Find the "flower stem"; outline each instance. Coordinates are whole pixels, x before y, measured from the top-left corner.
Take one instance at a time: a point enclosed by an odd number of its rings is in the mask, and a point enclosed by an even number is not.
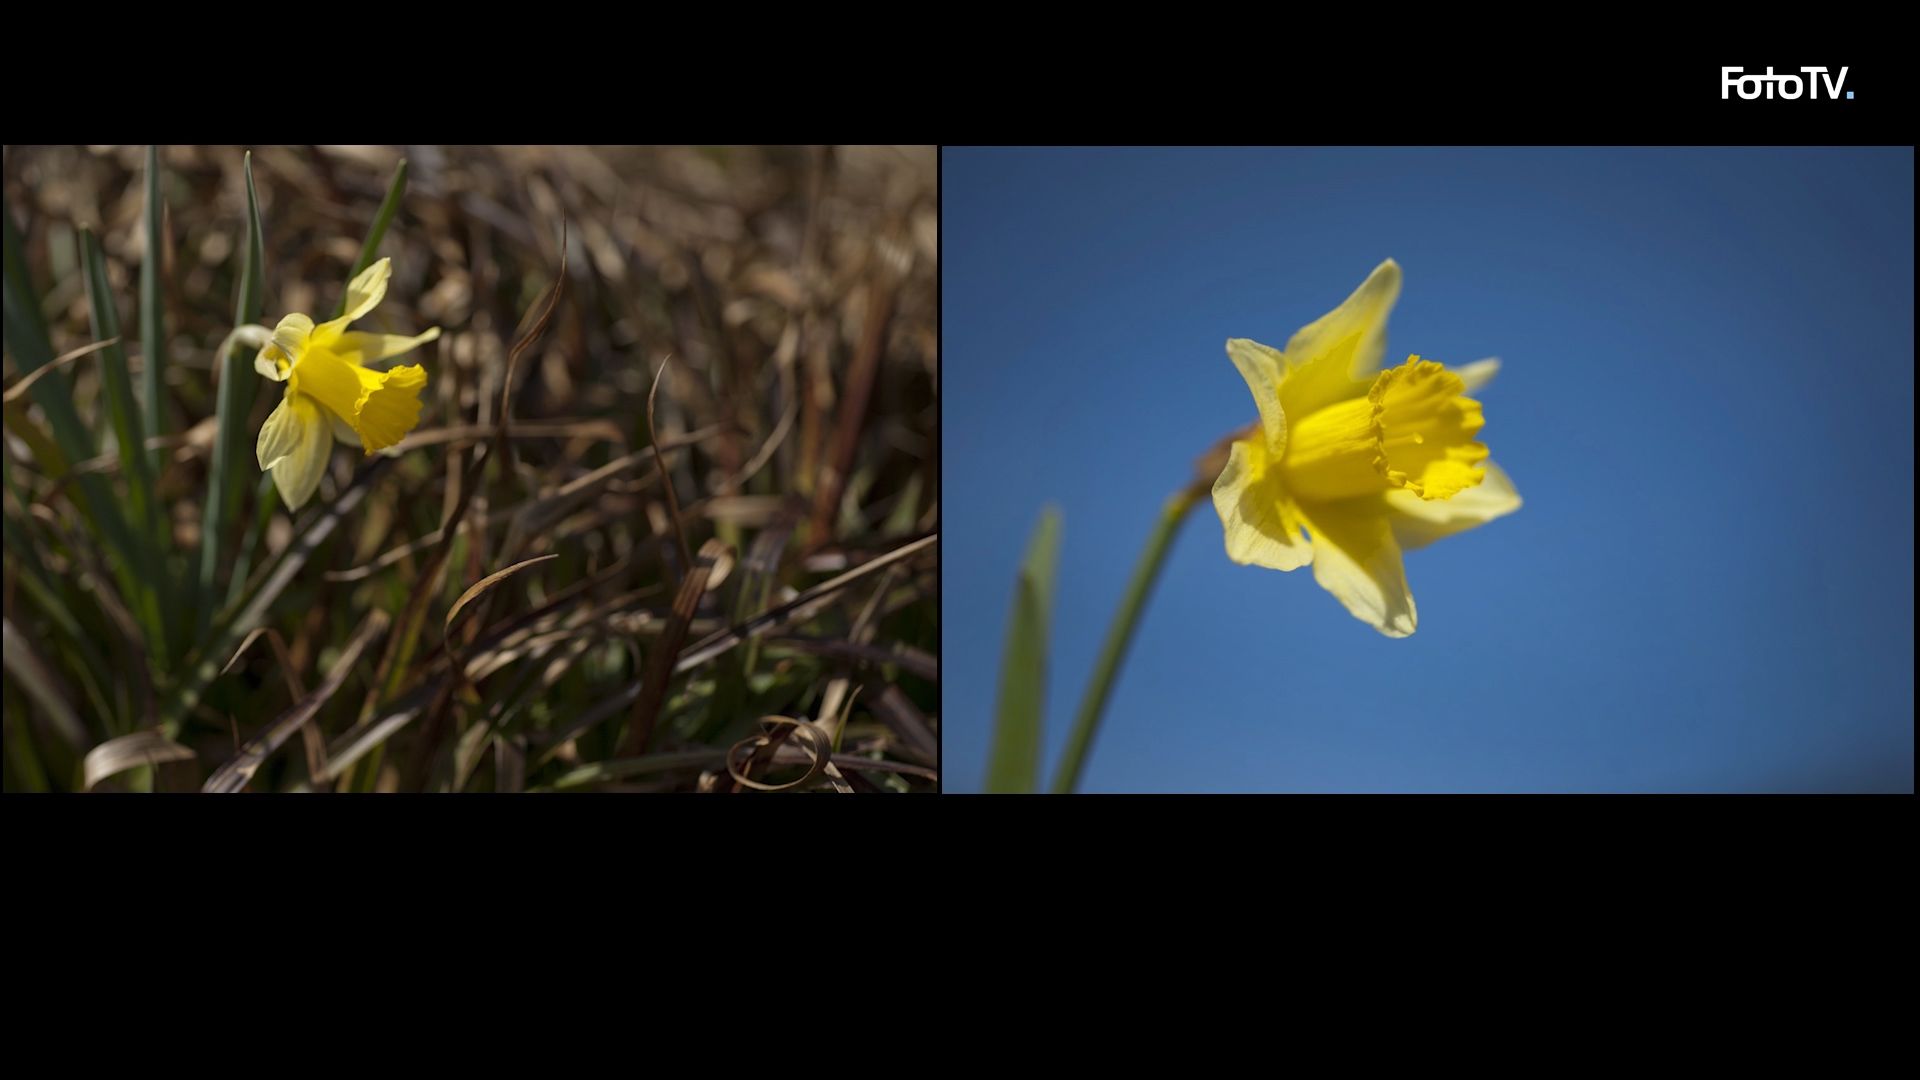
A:
[[[1072,793],[1077,786],[1109,696],[1148,597],[1179,527],[1209,487],[1198,483],[1168,498],[1140,557],[1117,612],[1104,641],[1091,680],[1081,704],[1052,788],[1055,793]]]

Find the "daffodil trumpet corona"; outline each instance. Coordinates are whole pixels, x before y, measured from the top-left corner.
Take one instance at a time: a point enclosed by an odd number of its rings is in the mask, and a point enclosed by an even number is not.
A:
[[[417,425],[427,376],[419,364],[373,368],[438,338],[438,326],[413,336],[353,331],[347,326],[371,312],[384,299],[392,261],[383,257],[354,278],[348,286],[343,316],[317,325],[307,314],[287,314],[275,327],[245,326],[232,339],[258,347],[254,367],[261,376],[286,385],[282,400],[262,426],[255,449],[260,467],[271,475],[286,508],[296,511],[312,498],[325,472],[334,440],[362,447],[367,455],[395,446]]]
[[[1401,290],[1401,268],[1388,259],[1341,306],[1294,334],[1283,351],[1246,339],[1229,339],[1226,351],[1254,397],[1260,421],[1234,437],[1203,468],[1215,473],[1211,494],[1224,531],[1226,553],[1236,563],[1287,571],[1311,565],[1315,579],[1356,617],[1389,637],[1405,637],[1416,630],[1416,608],[1405,576],[1402,553],[1513,512],[1522,504],[1512,484],[1477,437],[1484,423],[1482,404],[1470,396],[1493,377],[1499,362],[1487,359],[1455,368],[1416,355],[1381,372],[1387,318]]]

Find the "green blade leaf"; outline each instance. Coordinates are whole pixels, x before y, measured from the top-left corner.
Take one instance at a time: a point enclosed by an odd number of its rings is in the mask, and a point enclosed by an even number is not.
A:
[[[218,602],[216,591],[218,573],[227,557],[225,542],[238,509],[241,493],[248,484],[244,468],[248,459],[246,426],[258,386],[244,347],[236,345],[214,361],[219,371],[216,411],[216,433],[212,451],[203,525],[196,626],[204,631]],[[245,326],[259,322],[264,300],[264,243],[250,152],[244,162],[248,207],[248,232],[236,305],[235,326]]]
[[[403,157],[398,164],[388,189],[359,255],[348,277],[349,283],[375,261],[378,248],[404,196],[408,172],[408,162]],[[344,289],[333,316],[337,319],[345,314],[346,296]]]
[[[1076,790],[1109,698],[1154,585],[1160,573],[1173,540],[1193,509],[1205,501],[1210,486],[1203,480],[1169,497],[1140,557],[1103,644],[1055,774],[1054,794],[1071,794]]]
[[[1061,531],[1061,514],[1051,505],[1045,509],[1029,543],[1018,577],[1001,670],[996,726],[985,785],[987,791],[999,793],[1028,793],[1038,789],[1042,742],[1046,663],[1052,602]]]
[[[152,511],[152,484],[145,451],[145,430],[140,408],[134,394],[129,364],[124,346],[117,342],[100,350],[99,355],[109,420],[116,438],[124,475],[129,479],[129,496],[137,519],[145,523]],[[91,328],[97,342],[120,338],[119,316],[106,272],[104,256],[99,239],[92,229],[84,226],[79,230],[80,259],[88,294]]]
[[[15,361],[22,376],[29,374],[52,361],[54,355],[43,314],[27,268],[22,242],[9,211],[4,216],[4,318],[5,338],[8,349],[15,353]],[[52,372],[35,386],[35,399],[40,402],[43,396],[65,401],[69,399],[64,373]],[[52,393],[40,390],[42,386],[56,388]]]
[[[0,204],[0,222],[3,226],[4,278],[0,293],[4,298],[4,339],[22,376],[32,374],[53,361],[54,355],[46,323],[27,268],[22,241],[9,212]],[[104,478],[95,473],[76,476],[74,485],[80,493],[79,506],[93,531],[100,537],[114,557],[109,560],[122,595],[132,599],[141,595],[139,549],[118,502]],[[28,394],[46,415],[55,443],[69,465],[91,459],[95,454],[96,441],[75,410],[66,372],[54,369],[35,381]]]
[[[46,647],[66,655],[81,677],[82,685],[101,721],[111,728],[118,717],[104,692],[102,683],[114,679],[114,670],[101,659],[90,638],[53,582],[61,580],[50,575],[38,551],[39,537],[35,536],[30,517],[17,518],[11,510],[0,512],[0,540],[14,560],[8,568],[29,601],[54,621],[54,635],[63,635],[63,640],[49,640]],[[4,486],[20,508],[28,505],[26,494],[12,475],[11,455],[0,452],[0,477],[4,477]]]
[[[158,512],[145,444],[145,434],[124,348],[117,342],[99,351],[109,421],[115,435],[134,519],[138,526],[128,553],[135,585],[127,600],[137,613],[152,656],[159,660],[171,657],[164,604],[165,564],[157,548]],[[82,227],[79,232],[80,261],[88,292],[91,327],[97,341],[119,339],[119,317],[109,284],[99,238],[90,228]]]
[[[54,733],[77,751],[84,751],[92,742],[85,726],[69,704],[56,677],[10,620],[0,619],[0,654],[9,677],[17,681],[45,717]]]
[[[13,355],[21,377],[29,375],[52,362],[55,356],[44,316],[26,264],[21,238],[8,211],[4,216],[4,330],[6,346]],[[81,420],[73,404],[71,386],[65,371],[55,369],[36,381],[28,393],[45,413],[56,443],[70,464],[88,460],[96,453],[93,436]]]
[[[254,509],[240,544],[232,559],[233,565],[225,602],[218,606],[223,608],[237,605],[251,576],[254,561],[260,549],[261,541],[272,520],[274,512],[280,505],[278,495],[271,474],[262,472],[256,484]]]
[[[144,364],[142,376],[143,423],[148,436],[158,436],[166,434],[164,402],[166,350],[161,289],[161,279],[163,206],[161,202],[158,148],[150,145],[147,150],[144,204],[145,252],[142,262],[140,285],[140,329]],[[165,452],[156,448],[150,452],[149,468],[157,475],[163,466]]]

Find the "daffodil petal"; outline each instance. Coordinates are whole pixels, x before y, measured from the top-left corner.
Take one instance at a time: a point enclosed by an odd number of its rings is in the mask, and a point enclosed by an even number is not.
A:
[[[1282,389],[1282,403],[1288,416],[1304,416],[1327,405],[1356,396],[1355,383],[1364,384],[1378,367],[1385,353],[1387,320],[1400,292],[1402,280],[1399,265],[1390,258],[1378,266],[1340,306],[1294,334],[1284,350],[1290,367]]]
[[[1485,477],[1479,484],[1443,500],[1425,500],[1409,490],[1393,490],[1384,496],[1393,514],[1391,525],[1396,538],[1403,549],[1412,550],[1485,523],[1520,509],[1522,501],[1507,474],[1491,461],[1484,463]]]
[[[257,460],[262,471],[268,471],[293,452],[298,443],[299,433],[299,421],[291,402],[300,395],[288,392],[262,425],[256,443]]]
[[[1234,562],[1290,571],[1312,562],[1312,548],[1301,532],[1301,524],[1275,473],[1265,467],[1268,455],[1260,441],[1235,441],[1230,449],[1228,462],[1212,488],[1213,503],[1224,527],[1226,552]]]
[[[345,310],[340,318],[332,322],[344,325],[363,317],[379,304],[384,297],[391,272],[391,258],[382,258],[354,278],[347,287]]]
[[[1317,582],[1343,604],[1352,615],[1390,637],[1406,637],[1414,632],[1418,615],[1405,576],[1401,550],[1394,537],[1386,504],[1379,496],[1300,506],[1299,511],[1312,538],[1314,575]]]
[[[1449,369],[1459,376],[1465,385],[1464,393],[1472,394],[1492,380],[1500,368],[1500,360],[1496,358],[1488,358]]]
[[[364,366],[403,355],[422,345],[437,340],[441,333],[440,327],[434,327],[421,334],[412,337],[397,335],[349,331],[339,334],[334,346],[345,359]]]
[[[255,368],[259,374],[276,381],[284,381],[292,365],[309,345],[314,331],[313,321],[304,314],[294,313],[283,317],[271,332],[268,340],[260,346],[255,359]]]
[[[314,329],[314,323],[310,317],[299,313],[292,313],[283,317],[271,332],[272,344],[278,346],[290,354],[297,355],[306,345]]]
[[[283,502],[289,510],[297,510],[313,496],[325,471],[333,441],[331,427],[323,415],[325,409],[306,395],[289,392],[262,428],[257,447],[257,455],[263,469],[270,472]]]
[[[1287,426],[1286,415],[1282,409],[1279,390],[1286,373],[1286,358],[1278,350],[1249,339],[1230,339],[1226,344],[1227,353],[1245,381],[1258,407],[1267,450],[1276,459],[1285,452]]]

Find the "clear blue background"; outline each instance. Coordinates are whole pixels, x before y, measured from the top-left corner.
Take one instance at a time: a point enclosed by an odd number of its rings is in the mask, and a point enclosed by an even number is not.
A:
[[[1407,556],[1419,632],[1391,641],[1353,618],[1310,577],[1230,564],[1211,504],[1202,504],[1177,540],[1119,683],[1082,787],[1094,791],[1527,792],[1911,791],[1913,787],[1913,155],[1911,149],[946,150],[943,171],[944,770],[948,791],[981,787],[1013,581],[1026,539],[1045,502],[1058,503],[1065,523],[1050,675],[1046,775],[1050,779],[1097,647],[1159,503],[1188,479],[1193,458],[1256,412],[1222,345],[1240,335],[1282,348],[1293,331],[1337,305],[1386,256],[1403,264],[1406,285],[1389,327],[1388,363],[1412,353],[1457,364],[1497,354],[1505,367],[1486,391],[1486,440],[1527,501],[1518,513]]]

